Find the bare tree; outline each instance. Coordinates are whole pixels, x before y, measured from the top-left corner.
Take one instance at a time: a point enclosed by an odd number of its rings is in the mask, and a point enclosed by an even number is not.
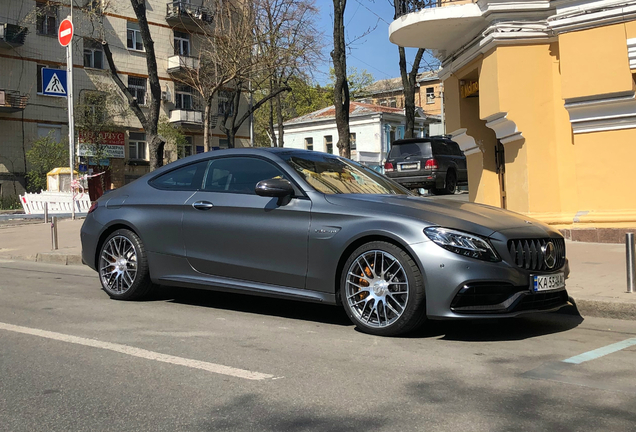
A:
[[[146,134],[149,147],[151,171],[163,165],[163,153],[165,142],[158,132],[158,126],[161,97],[161,89],[153,40],[151,36],[146,15],[146,0],[130,0],[138,22],[144,47],[149,79],[150,97],[147,114],[142,110],[137,100],[120,78],[108,42],[104,39],[103,46],[105,55],[114,81],[127,100],[130,108],[139,120]]]
[[[350,133],[349,122],[349,116],[350,98],[347,78],[345,33],[344,22],[344,15],[346,4],[346,0],[333,0],[334,10],[334,24],[333,33],[334,47],[331,53],[335,73],[334,94],[335,116],[339,138],[337,145],[340,156],[350,158],[350,146],[349,137]]]
[[[404,92],[404,102],[406,122],[404,137],[407,138],[412,138],[414,133],[415,115],[415,93],[417,82],[417,76],[425,49],[419,48],[417,52],[410,71],[407,72],[406,54],[404,48],[400,46],[399,48],[399,64]]]

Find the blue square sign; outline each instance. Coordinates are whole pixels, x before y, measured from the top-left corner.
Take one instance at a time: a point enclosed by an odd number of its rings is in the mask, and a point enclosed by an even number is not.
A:
[[[42,68],[41,72],[42,82],[42,94],[47,96],[66,97],[67,95],[67,71],[62,69]]]

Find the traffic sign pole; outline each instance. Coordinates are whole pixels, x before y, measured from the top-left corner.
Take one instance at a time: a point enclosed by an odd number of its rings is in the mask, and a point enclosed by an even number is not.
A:
[[[58,40],[62,46],[66,46],[67,68],[67,93],[68,115],[69,139],[70,179],[71,184],[72,206],[71,214],[73,221],[75,218],[75,195],[73,191],[74,169],[74,163],[75,159],[74,155],[75,145],[74,133],[73,92],[73,45],[72,40],[74,31],[72,23],[72,3],[71,6],[71,15],[61,23],[58,32]]]

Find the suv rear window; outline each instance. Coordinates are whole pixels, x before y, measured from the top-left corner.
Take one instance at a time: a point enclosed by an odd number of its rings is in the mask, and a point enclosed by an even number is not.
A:
[[[410,156],[431,157],[431,142],[422,142],[420,143],[412,143],[394,144],[392,147],[388,157],[390,158],[394,158]]]

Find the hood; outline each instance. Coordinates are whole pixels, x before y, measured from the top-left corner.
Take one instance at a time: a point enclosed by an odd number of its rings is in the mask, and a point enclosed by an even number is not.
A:
[[[509,231],[520,233],[526,232],[529,237],[547,235],[554,230],[540,222],[510,211],[481,204],[469,203],[452,200],[400,195],[345,194],[339,195],[325,195],[326,200],[332,204],[368,210],[374,212],[389,213],[420,220],[431,225],[435,225],[473,233],[483,236],[489,237],[496,232]]]

